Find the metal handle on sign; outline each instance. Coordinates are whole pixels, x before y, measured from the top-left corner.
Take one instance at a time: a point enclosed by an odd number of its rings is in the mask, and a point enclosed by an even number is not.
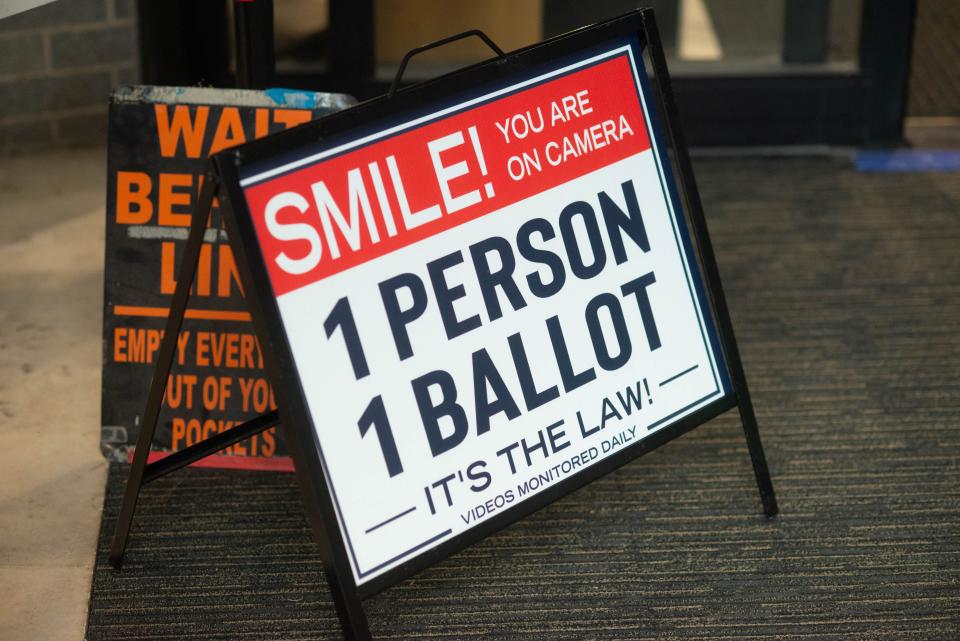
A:
[[[409,61],[413,56],[443,45],[472,36],[476,36],[482,40],[501,58],[505,56],[504,51],[499,47],[482,31],[478,29],[473,29],[458,34],[452,35],[412,49],[406,53],[401,61],[399,68],[387,94],[387,98],[392,98],[396,91]]]

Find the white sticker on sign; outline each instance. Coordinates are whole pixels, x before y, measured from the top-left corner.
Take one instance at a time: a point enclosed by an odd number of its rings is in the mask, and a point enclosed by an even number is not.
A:
[[[673,207],[631,46],[624,46],[341,145],[245,176],[242,182],[319,445],[325,472],[357,584],[362,584],[620,452],[727,394],[706,306],[698,293],[696,267],[686,248],[684,227]]]

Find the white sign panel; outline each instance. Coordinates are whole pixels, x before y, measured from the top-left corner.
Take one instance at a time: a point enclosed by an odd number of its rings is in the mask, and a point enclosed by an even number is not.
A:
[[[632,46],[623,46],[411,118],[356,139],[245,173],[241,181],[320,450],[339,525],[359,585],[596,465],[730,393],[681,215],[674,208]]]

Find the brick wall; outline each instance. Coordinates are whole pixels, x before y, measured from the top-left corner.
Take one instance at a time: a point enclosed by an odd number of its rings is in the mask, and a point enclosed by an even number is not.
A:
[[[136,82],[138,74],[135,11],[135,0],[58,0],[52,3],[0,20],[0,152],[22,151],[57,147],[105,144],[108,96],[114,86]]]

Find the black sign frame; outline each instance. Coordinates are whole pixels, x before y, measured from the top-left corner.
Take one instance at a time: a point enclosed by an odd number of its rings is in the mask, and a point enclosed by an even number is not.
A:
[[[307,512],[322,559],[338,615],[348,639],[371,639],[362,600],[369,598],[602,476],[737,406],[740,414],[765,514],[771,518],[778,510],[750,396],[688,154],[674,105],[666,63],[652,10],[640,10],[543,42],[359,105],[290,130],[214,155],[194,216],[158,360],[110,557],[116,568],[121,564],[140,486],[280,422],[293,457]],[[693,246],[732,390],[691,414],[476,525],[359,585],[354,579],[322,463],[317,438],[274,297],[251,216],[239,182],[241,166],[286,154],[301,146],[345,134],[422,105],[439,102],[477,85],[507,80],[529,68],[624,37],[637,37],[648,54],[653,71],[652,84],[661,122],[650,122],[651,129],[673,152],[674,175],[680,198],[676,210],[686,217]],[[218,193],[236,260],[279,409],[147,466],[146,459],[187,301],[211,204]]]

